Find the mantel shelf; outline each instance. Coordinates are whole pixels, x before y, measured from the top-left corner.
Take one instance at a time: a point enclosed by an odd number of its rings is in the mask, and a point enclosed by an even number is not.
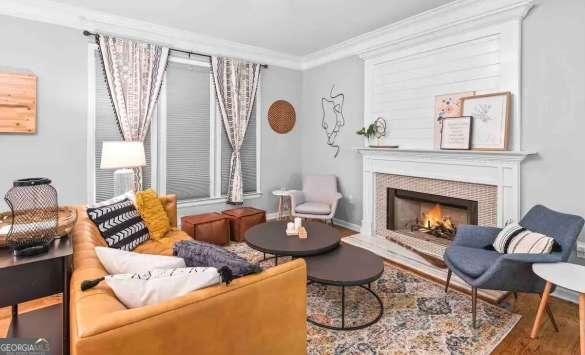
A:
[[[519,160],[524,160],[526,157],[536,155],[536,152],[528,151],[501,151],[467,150],[448,150],[428,149],[406,148],[391,148],[361,147],[352,148],[363,155],[390,156],[394,155],[409,156],[418,156],[463,158],[463,157],[481,159]]]

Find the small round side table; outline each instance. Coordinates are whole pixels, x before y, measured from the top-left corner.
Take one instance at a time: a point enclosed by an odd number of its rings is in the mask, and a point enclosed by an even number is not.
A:
[[[278,214],[277,219],[280,220],[284,219],[288,220],[290,216],[290,196],[287,190],[275,190],[271,192],[273,195],[278,197]]]
[[[531,338],[536,338],[542,323],[542,321],[550,295],[553,284],[559,286],[575,291],[579,293],[579,314],[580,336],[580,351],[581,355],[585,355],[585,267],[577,264],[567,263],[542,263],[540,264],[533,264],[532,268],[535,273],[546,281],[545,288],[543,294],[534,323],[531,334]]]

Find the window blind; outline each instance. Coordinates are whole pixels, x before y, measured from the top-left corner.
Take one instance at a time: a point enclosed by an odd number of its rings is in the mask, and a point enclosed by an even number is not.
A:
[[[116,120],[116,118],[109,95],[101,58],[98,50],[94,52],[95,58],[96,91],[95,94],[95,150],[96,154],[95,159],[95,200],[98,202],[112,198],[114,193],[114,187],[113,170],[109,170],[100,169],[102,147],[103,141],[118,141],[122,140]],[[146,165],[143,169],[143,186],[145,189],[151,186],[151,174],[150,163],[151,159],[150,138],[149,132],[144,143],[146,161]]]
[[[243,189],[244,193],[249,193],[256,192],[256,178],[257,171],[256,167],[257,163],[256,154],[256,131],[257,117],[256,104],[255,102],[251,115],[242,147],[240,152],[241,156],[241,162],[243,181]],[[221,142],[221,189],[222,195],[226,195],[228,190],[229,182],[229,175],[231,159],[231,155],[233,151],[228,139],[225,129],[222,121],[221,125],[222,129]]]
[[[179,200],[186,200],[210,197],[210,72],[208,67],[204,67],[174,62],[170,62],[167,68],[167,95],[167,126],[166,189],[167,193],[176,194]]]

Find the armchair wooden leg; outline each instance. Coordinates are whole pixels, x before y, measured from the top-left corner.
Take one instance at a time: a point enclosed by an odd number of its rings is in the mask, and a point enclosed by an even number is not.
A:
[[[452,272],[449,268],[448,270],[447,279],[446,278],[445,289],[445,293],[449,292],[448,291],[449,286],[451,277],[452,276]]]
[[[477,305],[477,288],[473,287],[472,288],[472,325],[475,330],[477,327],[476,321]]]
[[[533,326],[530,336],[533,339],[537,337],[539,331],[542,324],[542,320],[549,298],[552,285],[553,284],[547,281],[541,298],[541,300]]]

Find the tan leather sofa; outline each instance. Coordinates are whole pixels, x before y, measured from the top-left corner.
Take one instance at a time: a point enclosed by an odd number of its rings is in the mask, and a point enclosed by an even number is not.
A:
[[[229,286],[220,285],[196,291],[184,296],[161,303],[140,308],[128,309],[117,299],[109,287],[102,282],[95,288],[85,291],[80,291],[80,285],[83,280],[99,278],[107,274],[94,252],[94,246],[106,246],[96,227],[88,218],[84,210],[80,208],[77,222],[72,233],[74,247],[73,272],[70,287],[70,346],[72,355],[138,354],[306,354],[306,266],[302,259],[282,264],[257,274],[234,280]],[[190,239],[184,232],[176,230],[170,232],[166,242],[148,241],[137,248],[139,252],[168,255],[172,253],[172,241]],[[174,227],[177,222],[176,198],[169,196],[161,198]]]

